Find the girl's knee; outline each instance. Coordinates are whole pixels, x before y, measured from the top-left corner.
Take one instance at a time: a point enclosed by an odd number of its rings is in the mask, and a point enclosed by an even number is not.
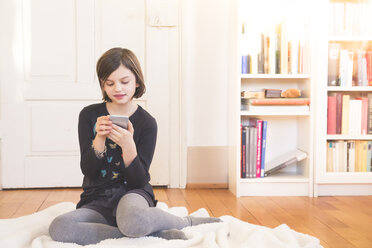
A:
[[[149,218],[147,218],[144,214],[139,211],[134,211],[130,214],[123,215],[121,216],[117,216],[117,224],[119,229],[124,236],[129,237],[135,238],[142,237],[149,235],[151,232],[151,224]]]
[[[71,230],[69,221],[64,218],[64,216],[58,216],[52,221],[49,227],[49,233],[51,237],[54,241],[64,242],[68,242],[68,232],[72,231]]]

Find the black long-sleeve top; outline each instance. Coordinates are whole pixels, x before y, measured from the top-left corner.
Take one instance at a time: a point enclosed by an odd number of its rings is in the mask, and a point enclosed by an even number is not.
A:
[[[137,109],[129,118],[134,128],[134,133],[133,138],[136,145],[137,155],[130,165],[126,167],[123,160],[121,147],[111,140],[107,138],[105,144],[107,148],[105,156],[101,159],[97,158],[92,147],[92,143],[96,134],[95,127],[98,116],[109,115],[105,103],[89,105],[80,112],[78,129],[81,158],[80,165],[84,177],[82,186],[83,190],[80,201],[77,205],[78,208],[87,203],[98,198],[107,189],[112,188],[124,184],[128,191],[134,189],[144,189],[154,200],[154,195],[152,187],[149,183],[150,180],[149,169],[155,149],[157,133],[157,124],[155,119],[139,105]]]

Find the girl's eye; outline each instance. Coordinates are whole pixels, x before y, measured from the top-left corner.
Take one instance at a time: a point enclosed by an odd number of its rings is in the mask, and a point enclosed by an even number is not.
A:
[[[126,82],[122,81],[122,84],[128,84],[130,82]]]
[[[113,83],[106,83],[106,85],[110,87],[114,85]]]

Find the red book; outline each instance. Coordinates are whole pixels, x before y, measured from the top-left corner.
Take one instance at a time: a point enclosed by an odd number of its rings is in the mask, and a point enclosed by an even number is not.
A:
[[[368,128],[367,130],[368,118],[368,98],[364,97],[359,97],[361,98],[356,98],[354,99],[361,100],[362,100],[362,106],[361,123],[361,134],[363,135],[367,134]]]
[[[341,93],[336,93],[336,134],[341,134],[342,132],[342,102],[343,94]]]
[[[256,177],[259,178],[261,177],[261,159],[262,141],[262,127],[263,121],[261,120],[257,120],[257,139],[256,162]]]
[[[250,103],[253,105],[309,105],[310,103],[310,99],[308,98],[265,98],[261,99],[250,99]]]
[[[332,134],[336,134],[336,96],[328,96],[328,100],[327,119],[327,134],[332,135]]]

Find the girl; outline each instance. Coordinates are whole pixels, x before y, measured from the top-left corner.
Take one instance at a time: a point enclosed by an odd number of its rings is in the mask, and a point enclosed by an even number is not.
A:
[[[54,219],[49,228],[50,237],[56,241],[76,243],[82,245],[94,244],[108,238],[135,237],[140,237],[148,235],[160,237],[167,239],[186,239],[185,234],[179,230],[187,226],[205,223],[220,222],[219,218],[197,218],[189,216],[182,218],[170,214],[155,207],[157,202],[150,184],[149,168],[153,157],[156,142],[157,126],[155,119],[140,106],[133,102],[133,98],[139,98],[144,94],[145,90],[143,75],[137,58],[130,50],[122,48],[112,48],[103,54],[97,63],[97,73],[103,97],[103,103],[89,105],[80,112],[78,128],[81,158],[81,170],[84,175],[83,184],[83,191],[76,210],[62,215]],[[129,116],[128,129],[124,129],[114,124],[110,120],[109,115],[124,115]]]

